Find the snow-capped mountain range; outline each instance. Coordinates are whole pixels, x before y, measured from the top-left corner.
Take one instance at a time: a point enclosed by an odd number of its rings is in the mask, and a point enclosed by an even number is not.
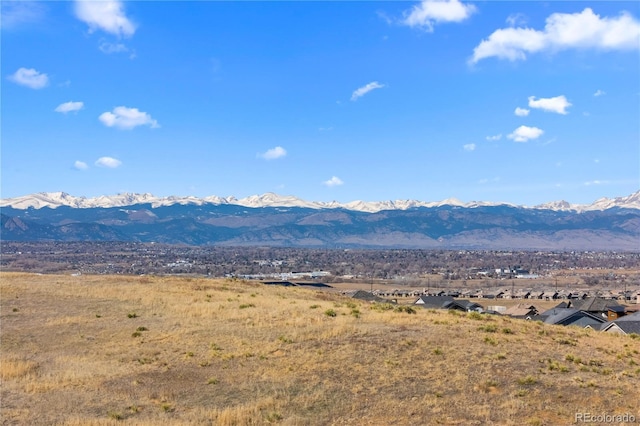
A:
[[[158,197],[151,194],[123,193],[110,196],[102,196],[89,198],[72,196],[64,192],[44,192],[0,200],[0,207],[11,207],[15,209],[42,208],[55,208],[65,206],[76,208],[100,208],[123,207],[141,204],[149,204],[153,207],[170,206],[175,204],[186,205],[202,205],[206,204],[221,205],[236,205],[253,208],[268,207],[296,207],[316,209],[336,209],[341,208],[354,211],[374,213],[385,210],[405,210],[418,207],[429,207],[454,206],[468,208],[505,205],[515,207],[561,211],[583,212],[588,211],[600,211],[615,207],[621,208],[640,209],[640,190],[628,196],[612,198],[601,198],[590,204],[572,204],[565,201],[555,201],[530,207],[503,203],[481,202],[474,201],[466,203],[453,198],[435,202],[428,202],[413,200],[378,201],[376,202],[354,201],[346,203],[305,201],[294,196],[286,196],[270,193],[238,199],[232,196],[228,197],[210,196],[202,198],[191,196],[180,196]]]

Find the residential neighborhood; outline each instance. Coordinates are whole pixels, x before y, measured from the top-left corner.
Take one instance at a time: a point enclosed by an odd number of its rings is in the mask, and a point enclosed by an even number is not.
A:
[[[626,334],[640,334],[640,309],[639,290],[629,291],[620,293],[610,292],[600,294],[590,292],[522,291],[512,295],[504,291],[482,292],[451,291],[425,292],[421,293],[404,291],[376,291],[370,292],[358,290],[342,292],[346,296],[371,302],[379,302],[397,303],[402,302],[402,298],[415,297],[411,304],[417,308],[451,310],[466,312],[475,312],[488,315],[502,315],[524,320],[539,321],[545,324],[588,328],[609,333]],[[536,301],[541,302],[558,301],[557,305],[545,310],[536,307]],[[507,306],[499,304],[501,299],[506,301],[510,299],[522,299],[523,302]],[[476,301],[468,300],[473,297]]]

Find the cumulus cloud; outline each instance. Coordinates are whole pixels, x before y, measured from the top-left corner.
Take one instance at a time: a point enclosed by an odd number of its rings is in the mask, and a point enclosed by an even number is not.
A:
[[[101,157],[97,160],[95,161],[95,165],[100,167],[109,168],[116,168],[122,165],[122,162],[119,160],[111,157],[107,157],[105,156],[106,157]]]
[[[119,106],[114,108],[112,112],[104,112],[99,116],[99,120],[107,127],[115,127],[121,129],[132,129],[138,126],[147,125],[152,128],[156,128],[160,127],[157,121],[151,117],[148,113],[140,111],[136,108],[130,108],[123,106]]]
[[[486,140],[491,141],[497,141],[501,139],[502,138],[502,134],[498,134],[496,135],[488,136],[487,135]]]
[[[275,148],[270,149],[263,153],[257,155],[260,157],[266,160],[272,160],[276,159],[281,158],[287,155],[287,151],[283,148],[279,146],[273,147]]]
[[[595,97],[597,97],[605,95],[607,93],[604,91],[599,89],[592,95]]]
[[[640,22],[628,13],[623,11],[618,17],[601,17],[593,12],[591,8],[585,8],[582,12],[570,14],[566,13],[554,13],[547,18],[544,30],[537,30],[529,28],[506,28],[497,30],[475,47],[470,63],[474,64],[485,58],[495,57],[512,61],[525,60],[528,54],[544,51],[552,52],[569,49],[630,50],[640,48]]]
[[[89,0],[79,0],[75,2],[75,14],[78,19],[86,23],[89,27],[90,33],[98,29],[120,37],[121,36],[129,37],[135,33],[136,28],[134,24],[125,14],[123,2],[115,0],[104,0],[99,1]]]
[[[324,185],[330,187],[339,186],[344,184],[344,182],[339,178],[335,176],[332,177],[332,178],[328,180],[323,182]]]
[[[473,143],[469,144],[467,144],[463,145],[463,149],[466,151],[474,151],[476,149],[476,145]]]
[[[543,130],[536,127],[531,127],[523,125],[514,130],[514,131],[506,137],[513,140],[516,142],[526,142],[530,140],[535,139],[541,136],[544,132]]]
[[[514,114],[517,116],[528,116],[530,111],[530,110],[524,108],[516,107]]]
[[[29,69],[25,68],[19,68],[16,72],[8,77],[9,80],[17,84],[28,87],[32,89],[40,89],[45,87],[48,85],[49,81],[47,74],[39,72],[32,68]]]
[[[383,88],[386,86],[375,81],[372,82],[367,84],[357,89],[353,92],[351,97],[351,101],[354,101],[368,93],[373,90]]]
[[[567,108],[573,105],[568,101],[564,95],[551,98],[541,98],[536,100],[534,95],[528,98],[528,106],[532,108],[541,109],[545,111],[552,112],[565,115],[567,114],[566,108]]]
[[[90,167],[84,162],[80,161],[75,161],[74,164],[74,168],[78,169],[79,170],[86,170]]]
[[[54,111],[57,112],[63,113],[65,114],[69,112],[75,112],[80,110],[84,107],[84,103],[82,102],[75,102],[71,101],[69,102],[63,103],[57,106]]]
[[[455,22],[460,22],[466,20],[477,10],[475,6],[470,4],[464,4],[457,0],[422,0],[419,4],[414,6],[411,10],[404,13],[404,18],[401,22],[405,25],[412,27],[419,27],[429,32],[433,32],[433,28],[436,23]]]

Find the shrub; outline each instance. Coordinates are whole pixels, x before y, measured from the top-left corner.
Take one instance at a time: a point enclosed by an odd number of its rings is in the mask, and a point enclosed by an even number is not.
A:
[[[289,343],[293,343],[293,340],[284,336],[285,335],[280,335],[278,339],[279,340],[284,343],[291,344]]]
[[[483,318],[482,314],[479,313],[474,311],[467,314],[468,318],[476,320],[483,320]]]
[[[371,309],[377,311],[382,312],[394,309],[394,305],[390,303],[374,303],[371,305]]]
[[[416,311],[413,307],[409,306],[396,306],[394,310],[396,312],[405,312],[409,314],[415,314],[416,312]]]
[[[121,413],[115,412],[114,413],[113,411],[108,413],[109,418],[113,419],[118,421],[124,419],[124,417]]]
[[[518,384],[523,385],[533,385],[537,383],[537,381],[533,376],[529,375],[524,378],[518,379]]]
[[[332,309],[328,309],[323,313],[327,316],[332,317],[336,317],[337,315],[336,311]]]
[[[497,341],[492,338],[487,336],[487,337],[484,338],[484,342],[489,344],[495,346],[497,345]]]
[[[127,314],[127,317],[130,318],[137,318],[138,316],[135,312],[131,312]]]

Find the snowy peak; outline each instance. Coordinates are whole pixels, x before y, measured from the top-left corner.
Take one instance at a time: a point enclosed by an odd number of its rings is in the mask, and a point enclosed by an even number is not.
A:
[[[601,211],[617,207],[617,208],[640,209],[640,190],[628,196],[612,198],[613,199],[603,197],[588,205],[572,204],[562,200],[538,205],[533,208],[537,209],[544,209],[558,211],[574,211],[578,212],[593,211]]]
[[[0,207],[10,207],[21,210],[31,208],[39,209],[47,207],[54,208],[65,206],[76,208],[96,208],[123,207],[141,204],[149,204],[153,207],[168,206],[176,204],[183,205],[223,204],[236,205],[253,208],[268,207],[297,207],[315,209],[336,209],[341,208],[349,210],[373,213],[385,210],[405,210],[422,207],[437,207],[448,206],[466,208],[505,205],[513,207],[518,207],[510,204],[475,201],[465,203],[455,198],[451,198],[437,202],[428,202],[413,200],[404,200],[369,202],[358,200],[346,203],[330,202],[315,202],[303,200],[294,196],[286,196],[270,193],[238,199],[232,196],[228,197],[211,196],[200,198],[193,196],[180,196],[158,197],[148,193],[141,194],[131,193],[123,193],[110,196],[100,196],[92,198],[72,196],[64,192],[54,192],[46,193],[42,192],[24,196],[0,200]],[[616,207],[621,208],[640,209],[640,190],[628,196],[613,198],[601,198],[588,205],[572,204],[565,201],[556,201],[538,205],[532,208],[558,211],[568,211],[581,212],[599,210],[605,210]]]

